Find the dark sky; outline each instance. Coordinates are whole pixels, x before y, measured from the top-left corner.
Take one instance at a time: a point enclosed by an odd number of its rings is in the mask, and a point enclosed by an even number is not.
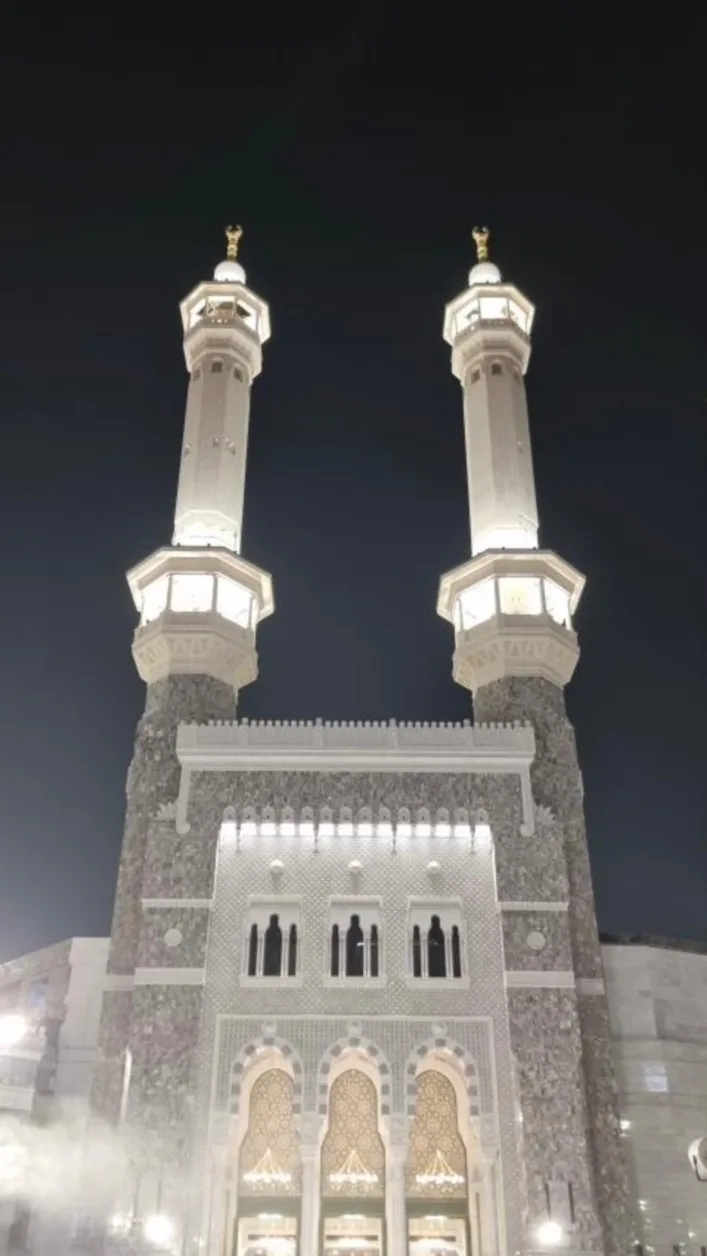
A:
[[[590,842],[601,928],[707,938],[704,433],[707,416],[707,251],[704,240],[702,54],[698,32],[647,17],[623,30],[601,5],[476,8],[459,20],[456,7],[380,3],[332,7],[328,26],[312,25],[300,7],[273,31],[271,5],[260,17],[208,8],[131,33],[108,12],[94,28],[8,29],[0,63],[3,101],[0,164],[0,541],[0,959],[71,934],[107,932],[121,835],[125,776],[144,693],[129,654],[134,615],[123,572],[170,537],[186,385],[177,302],[223,255],[222,224],[244,222],[242,256],[251,285],[270,301],[274,331],[253,397],[244,554],[274,574],[278,612],[260,631],[261,679],[241,696],[240,711],[249,717],[463,719],[470,697],[451,681],[452,633],[434,613],[438,576],[469,554],[460,396],[441,334],[443,305],[463,288],[472,258],[469,226],[489,221],[495,261],[538,305],[528,387],[543,541],[588,574],[579,622],[583,656],[568,695],[584,769]]]

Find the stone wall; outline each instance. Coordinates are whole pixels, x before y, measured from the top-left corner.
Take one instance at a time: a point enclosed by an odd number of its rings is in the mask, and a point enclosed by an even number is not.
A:
[[[600,983],[603,976],[584,817],[582,784],[573,729],[567,716],[563,690],[539,677],[510,677],[481,688],[474,696],[475,717],[484,721],[530,720],[535,728],[537,752],[531,771],[534,800],[540,807],[547,808],[561,830],[569,888],[569,936],[578,988],[578,1010],[595,1192],[602,1222],[607,1256],[622,1256],[630,1250],[635,1230],[628,1175],[620,1139],[618,1101],[606,1004]]]

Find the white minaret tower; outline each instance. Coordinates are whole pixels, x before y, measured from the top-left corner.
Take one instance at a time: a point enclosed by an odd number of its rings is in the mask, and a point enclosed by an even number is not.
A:
[[[133,653],[140,676],[149,684],[173,673],[209,675],[238,689],[257,677],[256,625],[274,610],[271,576],[240,557],[251,384],[262,368],[262,344],[271,336],[268,304],[246,287],[246,275],[237,257],[242,228],[227,228],[227,259],[216,267],[213,280],[200,283],[181,303],[185,358],[190,373],[172,547],[159,549],[128,572],[128,581],[141,618],[133,642]]]
[[[561,686],[568,683],[578,658],[578,646],[571,619],[582,592],[584,577],[555,554],[538,548],[538,522],[524,375],[529,362],[534,307],[515,286],[503,283],[499,269],[488,258],[488,229],[474,229],[478,260],[469,275],[469,288],[445,308],[444,337],[452,347],[452,371],[462,384],[472,553],[472,560],[441,577],[437,611],[455,627],[454,679],[472,691],[506,676],[542,676]]]

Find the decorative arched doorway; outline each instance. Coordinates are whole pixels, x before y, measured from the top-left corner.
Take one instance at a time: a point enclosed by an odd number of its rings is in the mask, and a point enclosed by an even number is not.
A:
[[[294,1111],[294,1081],[288,1071],[272,1060],[262,1062],[244,1087],[240,1144],[232,1161],[227,1207],[225,1256],[297,1256],[300,1222],[301,1166],[298,1136]]]
[[[324,1256],[385,1256],[385,1148],[380,1130],[380,1106],[378,1088],[367,1071],[353,1063],[344,1065],[332,1082],[329,1092],[326,1133],[321,1150],[321,1197],[320,1250]]]
[[[482,1250],[479,1238],[482,1231],[482,1218],[475,1215],[477,1195],[469,1190],[473,1171],[474,1146],[461,1080],[448,1065],[430,1059],[422,1062],[416,1078],[416,1104],[410,1127],[405,1173],[406,1214],[409,1256],[474,1256]],[[474,1207],[469,1207],[473,1193]]]

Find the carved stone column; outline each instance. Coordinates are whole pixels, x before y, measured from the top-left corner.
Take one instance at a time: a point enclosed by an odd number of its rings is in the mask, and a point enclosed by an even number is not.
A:
[[[301,1116],[299,1123],[301,1142],[300,1150],[302,1170],[301,1216],[300,1223],[299,1256],[317,1256],[319,1249],[320,1199],[321,1191],[321,1144],[323,1129],[322,1117],[312,1113],[306,1113]]]
[[[408,1245],[405,1172],[408,1147],[408,1119],[401,1116],[391,1116],[388,1123],[389,1137],[386,1159],[386,1200],[387,1256],[407,1256]]]

